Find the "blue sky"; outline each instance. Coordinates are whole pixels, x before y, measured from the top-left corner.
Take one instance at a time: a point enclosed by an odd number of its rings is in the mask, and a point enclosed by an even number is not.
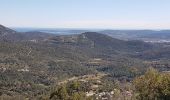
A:
[[[25,27],[46,28],[98,28],[121,29],[170,29],[170,0],[0,0],[0,24],[11,27]]]

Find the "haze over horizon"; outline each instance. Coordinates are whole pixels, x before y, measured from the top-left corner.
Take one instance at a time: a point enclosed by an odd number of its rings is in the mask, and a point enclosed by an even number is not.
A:
[[[169,14],[170,8],[170,1],[166,0],[162,1],[162,0],[126,0],[69,0],[71,1],[65,0],[31,0],[27,1],[19,0],[0,0],[1,7],[0,11],[1,13],[0,20],[0,24],[10,27],[22,27],[45,28],[94,28],[101,29],[99,28],[106,29],[170,29],[170,12]]]

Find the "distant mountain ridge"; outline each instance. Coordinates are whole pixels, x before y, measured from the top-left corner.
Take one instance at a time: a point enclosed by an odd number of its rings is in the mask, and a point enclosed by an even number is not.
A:
[[[17,32],[11,29],[4,26],[0,25],[0,39],[1,41],[16,42],[22,41],[35,40],[42,40],[49,37],[53,35],[54,34],[50,34],[42,32],[34,32],[36,31],[28,32]]]
[[[170,42],[170,30],[146,30],[148,29],[142,30],[122,30],[124,29],[120,30],[110,30],[94,29],[72,29],[66,28],[62,29],[56,28],[57,29],[53,28],[52,29],[44,28],[39,28],[41,29],[32,28],[24,29],[20,28],[22,29],[12,28],[21,32],[23,32],[34,31],[32,30],[36,31],[54,34],[57,35],[67,35],[78,34],[86,32],[95,32],[105,34],[110,36],[114,38],[116,38],[122,40],[141,40],[147,42],[161,43]],[[21,30],[23,31],[20,31]]]
[[[164,40],[169,40],[170,42],[170,30],[104,30],[99,32],[101,32],[101,33],[109,35],[109,36],[123,40],[139,40],[151,42],[153,41],[154,42],[158,42]]]

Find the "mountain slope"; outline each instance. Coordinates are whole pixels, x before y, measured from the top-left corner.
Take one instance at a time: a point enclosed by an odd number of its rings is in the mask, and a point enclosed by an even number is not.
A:
[[[0,41],[14,42],[25,41],[30,41],[34,42],[38,41],[43,40],[52,36],[56,36],[53,34],[46,33],[33,31],[31,32],[17,32],[4,26],[0,25]]]
[[[0,40],[3,41],[16,41],[22,39],[22,36],[20,34],[13,30],[8,28],[1,25],[0,26]]]
[[[107,35],[94,32],[86,32],[81,34],[75,35],[69,35],[69,36],[67,35],[54,37],[49,39],[49,41],[60,44],[63,44],[74,45],[88,47],[100,49],[104,49],[116,51],[129,52],[129,51],[134,52],[141,52],[148,49],[152,49],[154,45],[140,41],[126,41],[113,38]]]
[[[121,80],[122,77],[129,80],[144,71],[148,66],[144,62],[144,60],[139,57],[138,54],[143,54],[153,49],[157,49],[154,45],[140,41],[127,41],[116,39],[106,35],[94,32],[86,32],[81,34],[71,35],[60,35],[58,36],[40,32],[31,32],[19,33],[5,27],[1,26],[0,31],[1,33],[0,40],[0,84],[2,87],[0,90],[5,94],[15,95],[16,94],[21,94],[28,97],[35,96],[42,94],[44,90],[48,91],[48,87],[54,85],[60,81],[67,78],[77,76],[100,73],[104,73],[108,74],[108,78]],[[39,42],[29,41],[31,40],[35,40]]]
[[[1,25],[0,26],[0,35],[6,35],[11,34],[14,33],[12,34],[17,33],[13,30],[8,28]]]

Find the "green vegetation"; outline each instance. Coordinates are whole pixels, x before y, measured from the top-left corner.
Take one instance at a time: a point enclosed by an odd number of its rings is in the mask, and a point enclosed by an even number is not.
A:
[[[59,86],[58,85],[57,90],[50,95],[50,99],[55,100],[85,100],[85,93],[82,88],[83,84],[78,83],[80,82],[75,81],[71,83],[66,85],[65,87],[65,85]]]
[[[141,100],[166,100],[170,99],[170,74],[168,73],[161,73],[156,70],[152,68],[151,68],[144,74],[146,75],[143,75],[135,79],[134,82],[133,81],[136,91],[136,92],[138,95],[138,99]]]
[[[87,99],[97,100],[97,98],[101,98],[99,99],[106,98],[110,98],[114,100],[118,99],[125,100],[169,100],[170,98],[170,74],[168,73],[162,73],[157,71],[156,69],[150,68],[145,74],[135,78],[132,83],[132,84],[129,82],[122,82],[118,81],[112,82],[114,81],[108,81],[107,79],[103,78],[96,80],[92,79],[87,81],[85,78],[86,82],[76,81],[72,81],[65,84],[59,85],[55,91],[50,94],[50,99],[52,99],[57,100],[55,99],[64,100],[89,100]],[[93,95],[89,96],[88,97],[88,92],[90,95],[90,93]],[[90,87],[85,87],[88,85]],[[98,87],[93,87],[96,86]]]
[[[155,99],[165,99],[169,98],[169,74],[161,73],[170,70],[170,60],[168,54],[170,49],[169,44],[152,44],[139,41],[127,41],[115,39],[106,35],[94,32],[87,32],[75,35],[67,35],[57,36],[39,32],[35,32],[19,33],[7,28],[0,26],[0,97],[7,100],[16,98],[28,99],[35,99],[46,100],[50,99],[69,100],[94,100],[98,97],[99,99],[107,97],[107,98],[120,99]],[[150,70],[144,75],[143,75],[149,66],[152,66],[159,71]],[[132,80],[134,84],[132,86]],[[136,76],[137,78],[133,81]]]

